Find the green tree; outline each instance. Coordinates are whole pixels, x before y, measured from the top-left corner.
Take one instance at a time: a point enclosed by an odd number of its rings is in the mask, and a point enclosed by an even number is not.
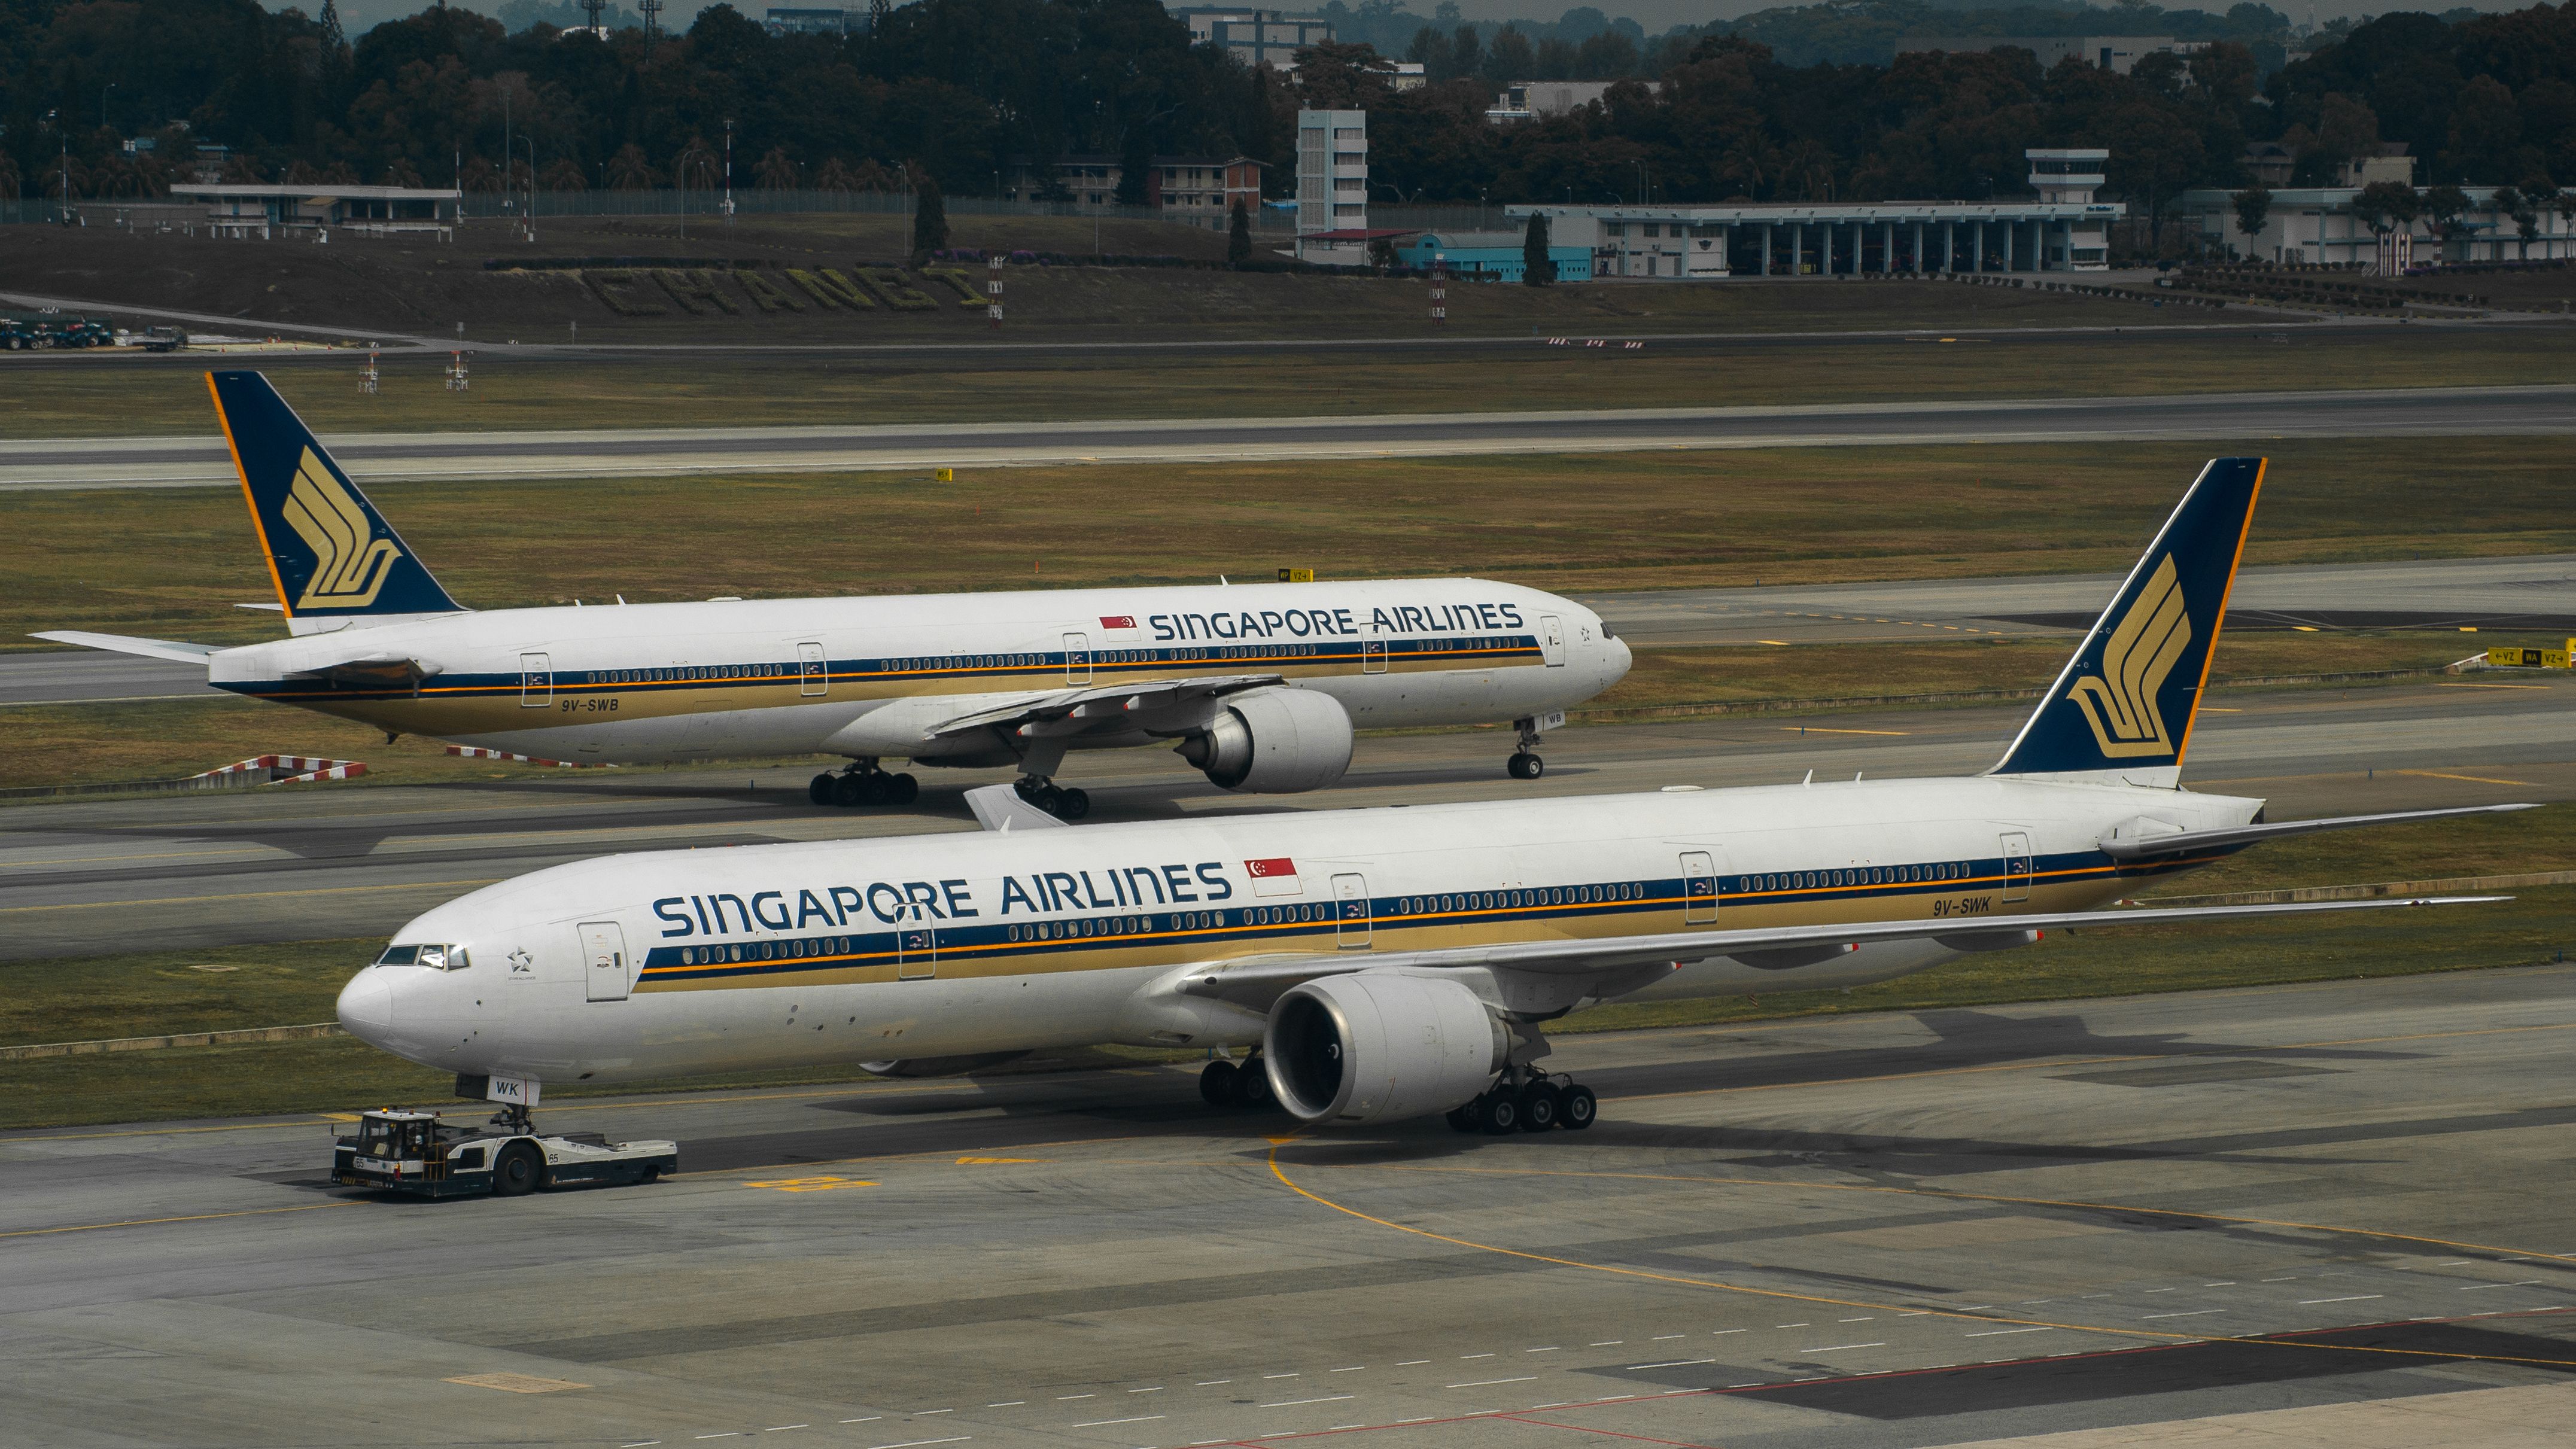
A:
[[[913,228],[913,251],[916,261],[949,245],[949,229],[944,209],[944,197],[936,178],[917,165],[914,169],[917,189]]]
[[[2472,233],[2465,216],[2473,209],[2473,203],[2460,187],[2448,183],[2428,188],[2421,199],[2422,214],[2446,248],[2464,241]],[[2464,257],[2449,257],[2453,260],[2464,260]]]
[[[1230,265],[1240,267],[1252,258],[1253,241],[1249,208],[1239,197],[1233,204],[1231,210],[1227,256]]]
[[[2422,212],[2422,201],[2413,188],[2401,182],[2380,181],[2361,188],[2350,205],[2351,212],[2376,236],[2384,236],[2414,221]]]
[[[1123,206],[1142,207],[1148,205],[1151,194],[1152,150],[1149,136],[1142,126],[1130,128],[1123,141],[1120,163],[1120,178],[1114,194],[1115,203]]]
[[[1523,242],[1524,269],[1523,280],[1526,285],[1534,287],[1549,286],[1556,278],[1556,267],[1550,254],[1551,249],[1548,218],[1544,212],[1532,212]]]
[[[2271,192],[2260,183],[2232,194],[2231,199],[2238,230],[2250,240],[2262,233],[2266,226],[2273,198]]]

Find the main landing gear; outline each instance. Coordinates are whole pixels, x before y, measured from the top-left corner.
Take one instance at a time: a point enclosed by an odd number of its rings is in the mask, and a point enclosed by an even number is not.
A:
[[[1022,777],[1015,785],[1016,792],[1022,800],[1049,814],[1066,821],[1079,820],[1087,815],[1090,803],[1086,792],[1078,788],[1059,787],[1044,777],[1031,775]]]
[[[1593,1091],[1560,1074],[1550,1076],[1523,1066],[1509,1069],[1485,1093],[1448,1113],[1445,1119],[1456,1132],[1501,1135],[1522,1131],[1540,1132],[1555,1128],[1580,1131],[1592,1126],[1597,1116],[1597,1099]]]
[[[1262,1057],[1256,1053],[1239,1063],[1222,1057],[1210,1061],[1201,1073],[1199,1085],[1202,1098],[1210,1107],[1265,1111],[1277,1103]]]
[[[1542,777],[1545,767],[1542,758],[1535,752],[1540,739],[1540,733],[1533,719],[1525,718],[1514,721],[1518,732],[1517,749],[1507,762],[1508,773],[1513,779],[1534,780]]]
[[[887,773],[872,759],[856,760],[840,773],[819,773],[809,784],[809,797],[814,804],[844,808],[909,805],[918,797],[918,782],[909,773]]]

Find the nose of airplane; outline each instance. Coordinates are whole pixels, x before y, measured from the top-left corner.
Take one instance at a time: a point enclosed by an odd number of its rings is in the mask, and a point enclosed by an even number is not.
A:
[[[394,1024],[394,994],[382,970],[370,969],[361,972],[348,983],[338,997],[336,1011],[339,1022],[351,1034],[372,1045],[384,1046]]]
[[[1611,656],[1615,666],[1614,678],[1624,677],[1633,665],[1633,655],[1625,640],[1614,635],[1608,638],[1607,642],[1611,647]]]

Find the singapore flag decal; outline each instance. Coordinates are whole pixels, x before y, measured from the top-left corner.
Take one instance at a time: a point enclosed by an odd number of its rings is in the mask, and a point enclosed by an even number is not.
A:
[[[1301,894],[1302,888],[1294,859],[1285,857],[1246,860],[1245,866],[1257,895],[1268,896]]]

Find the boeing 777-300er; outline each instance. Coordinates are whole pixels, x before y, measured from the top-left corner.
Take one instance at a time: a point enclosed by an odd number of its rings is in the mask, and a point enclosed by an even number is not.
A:
[[[416,918],[339,996],[338,1017],[353,1034],[411,1061],[459,1073],[459,1092],[522,1103],[549,1081],[611,1082],[851,1061],[916,1072],[960,1069],[1038,1049],[1102,1042],[1255,1051],[1209,1062],[1201,1083],[1210,1100],[1273,1101],[1306,1123],[1359,1124],[1446,1112],[1460,1129],[1589,1125],[1597,1105],[1589,1090],[1540,1070],[1546,1023],[1593,1002],[1858,985],[1916,971],[1961,954],[2027,946],[2049,928],[2201,923],[2442,903],[2387,901],[2099,911],[2138,889],[2276,837],[2477,812],[2460,808],[2265,824],[2262,800],[2185,792],[2178,779],[2264,464],[2248,457],[2209,464],[1995,767],[1977,777],[1837,782],[1067,827],[993,786],[970,792],[982,833],[622,855],[550,868],[466,895]]]
[[[1631,654],[1593,611],[1545,592],[1473,578],[678,603],[469,611],[454,601],[260,373],[207,374],[292,637],[238,648],[63,630],[36,638],[204,665],[215,688],[361,721],[384,730],[562,761],[636,762],[815,753],[850,757],[850,767],[812,780],[816,804],[906,804],[918,785],[879,762],[1017,768],[1021,798],[1067,819],[1087,812],[1087,795],[1053,783],[1067,751],[1168,743],[1221,788],[1265,794],[1330,786],[1347,770],[1355,728],[1515,722],[1511,775],[1538,778],[1540,733],[1625,674]]]

